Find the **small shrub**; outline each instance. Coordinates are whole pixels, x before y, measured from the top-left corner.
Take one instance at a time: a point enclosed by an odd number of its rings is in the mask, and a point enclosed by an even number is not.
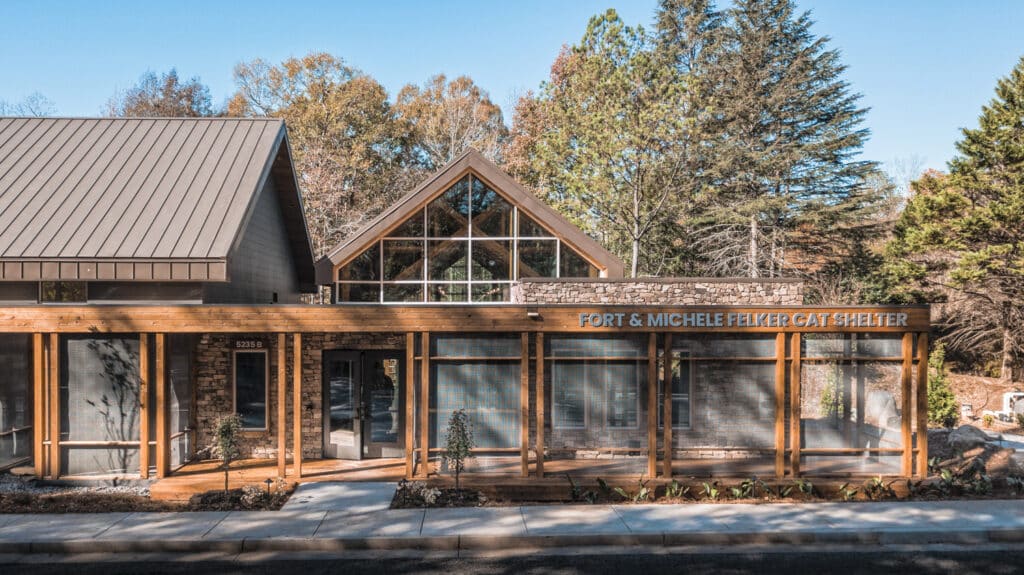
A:
[[[666,497],[670,499],[681,499],[687,496],[690,491],[690,487],[681,485],[678,481],[673,480],[668,484],[666,486]]]
[[[707,482],[702,482],[702,496],[706,499],[713,501],[717,501],[720,496],[720,491],[718,488],[718,481],[713,481],[709,483]]]
[[[224,472],[224,492],[229,491],[229,468],[231,463],[241,455],[239,447],[242,424],[240,416],[236,414],[222,416],[217,422],[214,437],[214,443],[211,447],[211,452],[222,461],[222,465]]]
[[[812,482],[808,480],[804,479],[797,479],[795,484],[800,492],[806,496],[814,496],[814,486]]]
[[[992,426],[995,420],[994,416],[991,414],[985,414],[982,419],[984,427],[989,428]]]
[[[892,482],[886,483],[880,476],[866,480],[863,486],[864,496],[871,500],[879,500],[893,498],[897,497],[892,487]]]
[[[959,421],[959,406],[951,388],[944,366],[944,348],[943,344],[937,344],[931,351],[928,361],[928,387],[927,394],[929,423],[948,428],[954,427]]]
[[[471,457],[472,450],[475,446],[474,438],[468,417],[464,410],[454,410],[449,419],[446,434],[446,444],[445,459],[449,467],[454,473],[456,490],[460,490],[460,475],[464,471],[466,460]]]
[[[647,501],[654,494],[647,486],[650,480],[644,480],[643,475],[641,475],[637,482],[638,484],[636,491],[627,491],[620,487],[616,487],[613,489],[615,493],[625,500],[637,503]]]
[[[845,483],[838,488],[837,493],[844,501],[851,501],[855,499],[857,495],[858,491],[856,488],[851,487],[849,483]]]

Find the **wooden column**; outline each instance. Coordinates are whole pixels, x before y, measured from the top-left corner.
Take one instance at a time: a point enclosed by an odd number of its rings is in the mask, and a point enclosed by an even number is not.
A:
[[[419,440],[420,456],[420,474],[423,478],[430,474],[429,451],[429,390],[430,372],[429,367],[430,347],[429,332],[421,332],[421,368],[418,412],[419,410],[419,426],[420,436]]]
[[[33,455],[34,470],[36,477],[41,478],[45,475],[45,448],[44,444],[46,433],[45,398],[46,394],[45,379],[44,347],[43,334],[36,332],[33,336]]]
[[[139,385],[140,417],[139,421],[140,431],[140,478],[145,479],[149,478],[150,460],[150,425],[151,413],[149,407],[149,389],[150,385],[149,376],[149,334],[141,333],[139,337]]]
[[[544,349],[544,336],[543,332],[537,332],[535,344],[536,361],[535,365],[536,393],[536,475],[539,479],[544,477],[545,441],[545,387],[544,382],[545,372]]]
[[[293,340],[293,455],[294,475],[296,479],[301,479],[302,475],[302,407],[302,366],[301,333],[293,333]]]
[[[927,394],[928,386],[928,352],[929,336],[927,332],[918,333],[917,350],[918,363],[917,382],[917,475],[922,478],[928,477],[928,398]]]
[[[776,338],[775,394],[775,473],[777,478],[783,478],[785,474],[785,401],[786,357],[786,333],[777,333]]]
[[[287,369],[286,363],[287,359],[287,339],[285,333],[278,333],[277,338],[277,441],[278,445],[277,472],[279,478],[284,478],[287,474]]]
[[[50,477],[55,478],[60,477],[60,402],[59,379],[59,361],[60,357],[59,334],[51,332],[49,340],[49,349],[47,354],[48,364],[48,388],[49,428],[50,444],[49,457]]]
[[[914,350],[913,345],[913,333],[903,333],[902,350],[901,389],[902,393],[901,418],[902,442],[903,449],[902,458],[902,475],[908,477],[912,475],[913,467],[912,423],[911,419],[912,405],[912,371]]]
[[[529,333],[521,332],[521,371],[520,394],[521,452],[521,477],[529,477],[529,354]]]
[[[166,375],[166,336],[162,333],[156,333],[154,341],[155,382],[156,402],[156,471],[158,479],[166,477],[170,471],[170,441],[168,381]]]
[[[406,337],[405,396],[405,422],[404,439],[405,461],[405,479],[412,479],[414,475],[414,457],[415,441],[414,437],[415,425],[415,336],[414,332],[407,332]]]
[[[647,392],[648,396],[647,417],[648,455],[647,475],[652,478],[657,477],[657,415],[658,411],[657,392],[657,351],[657,333],[650,333],[648,337],[648,364],[647,377],[648,381]],[[665,392],[670,396],[670,390]]]
[[[671,478],[673,474],[672,461],[673,450],[672,429],[672,389],[673,373],[672,340],[674,336],[670,333],[666,333],[664,338],[663,359],[663,377],[664,383],[663,406],[663,447],[664,451],[663,458],[663,470],[662,475],[666,478]],[[689,395],[692,409],[693,394],[691,388]]]
[[[792,333],[790,347],[791,351],[790,378],[790,416],[791,420],[790,431],[791,452],[790,459],[791,473],[794,478],[800,476],[800,447],[801,435],[800,431],[801,417],[801,335],[797,333]]]

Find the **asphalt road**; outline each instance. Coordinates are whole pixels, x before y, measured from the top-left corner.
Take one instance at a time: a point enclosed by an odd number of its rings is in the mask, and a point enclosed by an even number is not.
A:
[[[500,575],[561,574],[658,575],[676,573],[691,575],[770,575],[777,574],[794,575],[828,573],[861,574],[894,573],[900,575],[926,574],[993,575],[1024,573],[1024,546],[953,547],[936,546],[932,547],[890,547],[858,550],[842,549],[807,550],[798,548],[669,550],[626,549],[568,550],[500,557],[495,555],[455,557],[450,554],[395,553],[305,554],[245,554],[238,556],[169,555],[157,556],[0,556],[0,573],[103,575],[118,573],[159,574],[270,574],[299,573],[303,575],[332,574],[419,574],[444,575],[463,574]]]

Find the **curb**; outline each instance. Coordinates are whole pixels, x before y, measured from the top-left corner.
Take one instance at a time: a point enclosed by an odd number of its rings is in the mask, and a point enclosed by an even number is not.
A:
[[[495,535],[458,535],[431,537],[264,538],[241,539],[132,540],[16,541],[0,541],[0,553],[37,554],[124,553],[167,552],[186,553],[215,552],[236,554],[244,552],[265,551],[299,552],[307,551],[388,550],[436,551],[490,551],[574,547],[674,547],[716,545],[913,545],[956,544],[965,545],[1024,543],[1024,528],[976,529],[961,531],[925,530],[842,531],[752,532],[711,532],[562,534],[513,536]]]

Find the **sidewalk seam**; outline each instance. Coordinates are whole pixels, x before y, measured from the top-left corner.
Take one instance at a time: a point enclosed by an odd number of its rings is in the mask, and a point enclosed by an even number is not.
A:
[[[223,522],[232,512],[227,512],[217,521],[208,529],[200,536],[200,539],[204,539],[209,533]]]
[[[109,530],[120,523],[126,520],[127,518],[137,514],[137,512],[131,512],[126,515],[120,519],[110,524],[104,529],[93,535],[92,539],[96,539]]]

